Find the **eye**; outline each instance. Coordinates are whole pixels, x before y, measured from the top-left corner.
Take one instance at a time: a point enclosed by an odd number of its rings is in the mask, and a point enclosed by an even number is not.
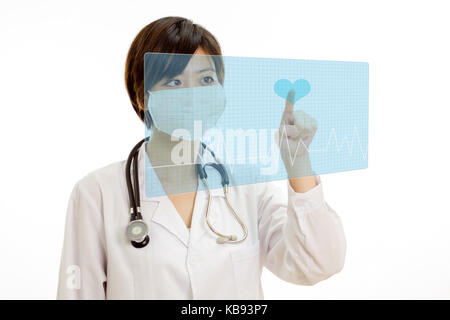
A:
[[[171,80],[165,83],[164,85],[169,87],[173,87],[181,85],[181,81],[177,79],[172,79],[174,80]]]
[[[209,84],[214,82],[216,80],[212,77],[210,76],[206,76],[204,77],[203,77],[201,81],[204,83]]]

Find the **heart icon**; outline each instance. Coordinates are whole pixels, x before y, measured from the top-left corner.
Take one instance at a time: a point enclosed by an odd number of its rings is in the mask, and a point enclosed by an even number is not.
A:
[[[309,93],[311,88],[310,84],[307,80],[303,79],[298,79],[293,83],[286,79],[281,79],[276,81],[274,85],[274,90],[277,95],[285,99],[287,99],[289,91],[292,89],[296,92],[292,102],[293,104],[297,101],[305,96]]]

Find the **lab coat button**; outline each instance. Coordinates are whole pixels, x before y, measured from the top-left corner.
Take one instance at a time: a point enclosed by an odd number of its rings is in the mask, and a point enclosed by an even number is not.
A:
[[[198,262],[199,258],[198,254],[192,253],[189,256],[189,262],[194,263]]]

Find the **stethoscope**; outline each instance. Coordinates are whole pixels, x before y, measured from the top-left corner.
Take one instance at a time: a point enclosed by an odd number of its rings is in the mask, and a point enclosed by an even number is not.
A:
[[[229,177],[225,168],[220,162],[213,151],[202,141],[202,152],[207,149],[215,161],[201,164],[195,163],[197,173],[208,192],[208,201],[205,215],[207,224],[211,231],[219,237],[215,240],[218,244],[229,243],[239,243],[245,240],[249,234],[246,226],[231,204],[228,198]],[[139,180],[138,175],[138,160],[139,150],[142,145],[149,138],[144,138],[133,148],[129,155],[126,165],[126,181],[130,204],[130,221],[126,230],[128,239],[135,248],[143,248],[151,241],[148,233],[148,227],[143,219],[140,207]],[[227,205],[242,228],[244,235],[241,239],[237,239],[237,235],[227,235],[220,232],[212,225],[208,218],[212,197],[207,181],[207,176],[205,168],[208,166],[218,171],[221,177],[221,183]],[[133,164],[133,184],[131,180],[131,167]]]

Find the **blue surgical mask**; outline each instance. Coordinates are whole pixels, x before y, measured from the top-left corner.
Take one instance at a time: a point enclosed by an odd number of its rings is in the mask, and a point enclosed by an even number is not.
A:
[[[219,84],[215,85],[186,88],[161,90],[153,92],[149,92],[148,104],[147,106],[152,119],[153,123],[157,129],[175,137],[187,140],[201,139],[206,131],[214,127],[224,111],[226,102],[224,88]]]

